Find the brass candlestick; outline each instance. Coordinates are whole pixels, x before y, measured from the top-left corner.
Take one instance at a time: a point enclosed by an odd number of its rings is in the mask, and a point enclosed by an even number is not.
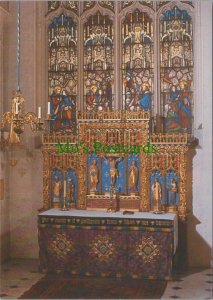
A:
[[[63,199],[63,208],[62,206],[61,211],[68,211],[69,210],[66,205],[66,197],[63,197],[64,201]]]
[[[116,188],[116,187],[111,184],[109,189],[110,195],[110,204],[107,210],[107,212],[115,212],[116,210],[117,209],[113,209],[113,201],[115,193],[119,190]]]

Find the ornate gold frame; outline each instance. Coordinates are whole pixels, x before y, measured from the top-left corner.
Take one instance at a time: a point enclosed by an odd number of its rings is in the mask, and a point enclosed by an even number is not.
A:
[[[111,112],[97,113],[93,115],[82,112],[78,114],[78,135],[68,139],[71,144],[80,143],[81,141],[91,149],[94,140],[98,140],[103,144],[113,144],[107,140],[107,132],[118,132],[118,136],[117,143],[124,144],[131,144],[131,132],[137,133],[138,139],[134,145],[146,145],[148,142],[157,146],[157,153],[152,153],[146,154],[142,152],[139,154],[140,160],[140,189],[139,193],[140,201],[140,211],[150,211],[150,177],[153,171],[158,170],[164,176],[169,170],[173,170],[178,174],[179,178],[178,192],[179,194],[178,214],[180,219],[184,221],[187,215],[187,200],[186,196],[187,192],[187,154],[189,151],[189,147],[187,134],[152,134],[149,137],[149,114],[138,112],[116,112]],[[43,146],[42,150],[43,156],[43,210],[51,209],[50,188],[50,184],[51,172],[54,168],[58,168],[64,172],[71,168],[76,172],[78,183],[78,196],[77,209],[87,209],[86,205],[87,185],[87,155],[81,151],[78,153],[61,153],[57,154],[57,142],[66,143],[66,136],[45,133],[43,139]],[[118,156],[124,156],[124,154],[115,154]],[[102,152],[99,157],[103,157]]]

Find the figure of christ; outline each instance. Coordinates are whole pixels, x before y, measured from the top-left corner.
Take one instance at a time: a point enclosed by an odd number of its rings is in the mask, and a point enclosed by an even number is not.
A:
[[[116,159],[112,157],[109,157],[108,159],[104,157],[105,160],[109,163],[110,167],[110,180],[111,186],[113,186],[114,188],[116,181],[117,177],[119,176],[117,168],[117,163],[123,159],[121,158]]]

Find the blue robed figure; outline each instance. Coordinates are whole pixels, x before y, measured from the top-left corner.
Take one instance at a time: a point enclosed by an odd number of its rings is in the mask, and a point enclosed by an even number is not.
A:
[[[71,123],[73,115],[74,104],[71,98],[67,96],[67,94],[64,90],[62,94],[62,99],[60,103],[60,110],[62,114],[62,121],[63,125],[67,126],[71,126],[72,123]]]
[[[149,90],[149,84],[148,82],[144,82],[143,84],[142,82],[142,87],[143,95],[139,100],[140,105],[143,110],[147,110],[146,111],[151,109],[151,92]]]

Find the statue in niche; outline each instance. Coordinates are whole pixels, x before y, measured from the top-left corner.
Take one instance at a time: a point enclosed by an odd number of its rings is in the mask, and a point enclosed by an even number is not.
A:
[[[176,200],[177,188],[177,184],[173,178],[170,181],[169,185],[167,186],[168,192],[168,206],[172,207],[176,207]]]
[[[61,195],[62,191],[62,185],[61,181],[60,181],[58,176],[56,176],[55,175],[54,180],[52,184],[53,199],[53,203],[58,203],[60,200]]]
[[[75,187],[73,182],[71,178],[68,178],[67,194],[67,200],[68,204],[74,203],[74,191]]]
[[[89,168],[89,174],[90,188],[90,192],[93,193],[97,191],[97,185],[99,181],[99,171],[97,166],[97,162],[96,160],[92,160],[92,162]]]
[[[129,171],[128,184],[130,193],[135,194],[137,191],[138,172],[138,170],[137,165],[135,160],[133,160],[129,169]]]
[[[110,167],[110,182],[111,186],[115,187],[116,180],[119,175],[117,168],[117,163],[123,158],[119,158],[117,159],[110,157],[109,159],[103,158],[109,163]]]
[[[158,212],[161,211],[161,203],[162,191],[160,183],[158,178],[155,178],[154,183],[153,183],[151,188],[152,190],[152,204],[154,212]]]

